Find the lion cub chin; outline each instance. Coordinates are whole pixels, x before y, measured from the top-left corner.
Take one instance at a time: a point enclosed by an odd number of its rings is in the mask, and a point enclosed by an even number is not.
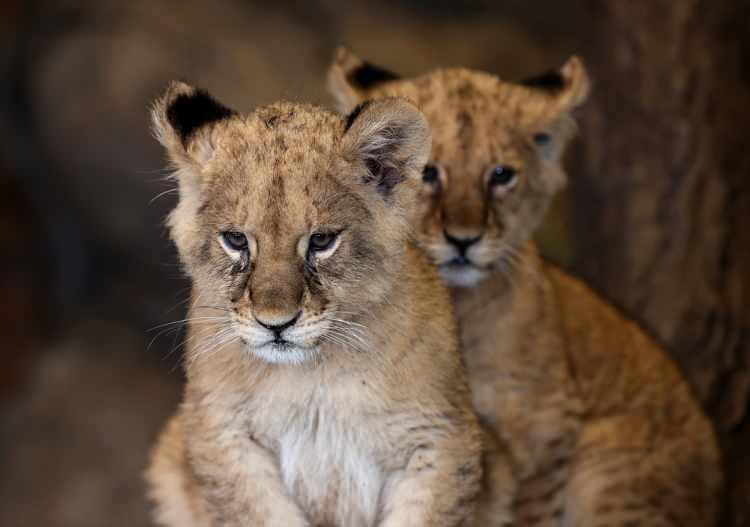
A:
[[[419,203],[418,238],[451,286],[476,411],[492,430],[497,446],[487,451],[487,498],[490,504],[513,502],[514,525],[615,526],[714,526],[721,488],[719,453],[712,427],[675,364],[640,328],[575,277],[540,259],[531,239],[553,196],[564,186],[563,153],[576,128],[570,113],[587,98],[590,82],[582,61],[574,56],[559,70],[522,83],[511,83],[487,73],[457,68],[436,70],[416,78],[400,79],[340,48],[329,71],[330,87],[343,111],[363,101],[406,96],[420,107],[432,125],[433,149],[423,173]],[[487,526],[499,521],[496,510],[482,507],[478,513]]]
[[[462,526],[472,513],[481,478],[479,433],[457,347],[449,296],[428,259],[410,244],[409,226],[420,175],[430,151],[430,129],[425,119],[411,104],[395,99],[372,103],[343,118],[311,106],[278,103],[242,117],[189,85],[174,82],[152,110],[156,133],[174,165],[181,199],[169,219],[170,232],[194,287],[186,354],[187,383],[182,404],[160,437],[147,475],[157,523],[168,526],[423,526]]]

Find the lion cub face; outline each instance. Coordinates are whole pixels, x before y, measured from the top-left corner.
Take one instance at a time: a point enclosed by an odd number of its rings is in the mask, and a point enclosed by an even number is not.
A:
[[[529,239],[540,222],[553,195],[563,186],[565,178],[561,164],[562,153],[575,128],[569,112],[586,99],[589,83],[583,64],[575,56],[558,72],[541,77],[524,85],[505,82],[490,74],[462,69],[445,69],[412,79],[399,79],[393,74],[362,61],[346,50],[339,49],[329,73],[329,86],[343,111],[364,100],[398,96],[410,99],[426,114],[433,131],[433,152],[424,170],[419,197],[419,241],[432,257],[449,284],[456,287],[474,285],[495,269],[512,263],[520,246]]]
[[[273,363],[299,363],[317,355],[327,342],[355,342],[350,330],[377,308],[392,285],[409,232],[410,213],[430,146],[430,130],[424,117],[410,104],[396,100],[379,101],[360,109],[346,120],[316,107],[279,103],[241,117],[206,94],[182,83],[173,83],[154,107],[153,116],[156,133],[175,165],[180,194],[179,204],[169,218],[169,226],[185,268],[193,280],[196,303],[229,313],[228,329],[241,338],[250,352]]]

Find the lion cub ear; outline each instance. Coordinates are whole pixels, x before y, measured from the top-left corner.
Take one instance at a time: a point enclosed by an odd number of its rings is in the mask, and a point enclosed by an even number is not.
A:
[[[383,83],[398,79],[398,75],[362,60],[349,50],[344,47],[340,47],[335,50],[333,62],[329,68],[327,78],[329,91],[334,98],[337,109],[342,113],[349,113],[364,100],[368,98],[367,94],[369,90]]]
[[[365,167],[365,172],[362,178],[365,184],[373,186],[382,196],[387,198],[398,184],[409,178],[416,180],[420,178],[422,170],[428,159],[431,148],[431,130],[426,118],[417,108],[405,100],[396,98],[361,103],[347,118],[345,134],[342,140],[343,157],[349,161]]]
[[[569,141],[575,134],[576,126],[571,114],[573,110],[585,102],[590,92],[590,80],[582,60],[576,56],[571,56],[559,70],[545,73],[522,82],[522,85],[528,89],[538,111],[538,115],[531,116],[531,133],[534,142],[544,160],[555,162],[560,160]]]
[[[204,91],[195,88],[183,82],[172,81],[162,96],[154,104],[152,110],[153,131],[156,137],[165,148],[171,161],[177,170],[177,177],[182,188],[199,184],[202,170],[214,154],[215,144],[211,134],[216,124],[234,116],[235,112],[221,104]]]
[[[560,69],[549,71],[521,82],[522,85],[535,91],[542,97],[547,98],[546,111],[553,113],[569,112],[583,103],[589,95],[590,89],[590,80],[583,61],[576,55],[570,57]]]

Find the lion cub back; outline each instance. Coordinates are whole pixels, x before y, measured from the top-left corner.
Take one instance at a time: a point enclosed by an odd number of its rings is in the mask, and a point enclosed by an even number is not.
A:
[[[578,506],[576,514],[585,524],[593,519],[618,522],[625,518],[662,517],[681,525],[713,525],[717,516],[722,477],[720,467],[720,454],[713,426],[703,412],[689,385],[671,358],[636,324],[607,303],[582,282],[555,267],[547,265],[544,271],[555,293],[556,309],[568,352],[567,356],[586,414],[573,459],[568,492],[582,503],[597,502],[597,507]],[[595,490],[595,481],[600,481],[617,492]],[[640,504],[641,510],[628,510],[631,504]],[[638,488],[632,496],[629,487],[637,482]]]

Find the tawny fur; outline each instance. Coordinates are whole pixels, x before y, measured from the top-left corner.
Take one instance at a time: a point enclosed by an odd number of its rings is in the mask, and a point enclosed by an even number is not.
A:
[[[185,84],[174,83],[154,107],[156,132],[175,165],[181,200],[168,221],[183,264],[194,283],[186,353],[187,382],[183,403],[160,437],[147,477],[158,523],[167,526],[457,526],[470,519],[481,483],[480,436],[459,354],[449,295],[430,260],[410,242],[409,226],[421,167],[429,154],[430,130],[423,116],[407,102],[392,100],[371,105],[350,122],[316,107],[280,103],[241,117]],[[277,344],[260,322],[291,320],[296,312],[300,316],[279,334],[294,344]],[[311,253],[312,233],[337,231],[330,249]],[[222,232],[242,232],[247,238],[247,250],[234,251]]]
[[[540,259],[531,239],[552,198],[565,182],[561,155],[575,128],[570,112],[585,100],[590,86],[583,64],[574,56],[545,87],[505,82],[493,75],[462,69],[444,69],[411,79],[387,79],[364,86],[358,80],[367,64],[345,49],[338,50],[329,74],[329,85],[342,112],[365,100],[399,96],[412,100],[426,115],[433,129],[433,151],[428,163],[438,168],[439,181],[423,183],[419,208],[421,216],[419,239],[451,285],[475,408],[496,441],[486,471],[497,476],[487,481],[479,525],[500,525],[507,520],[496,516],[511,501],[515,526],[714,526],[721,483],[718,451],[713,429],[674,363],[643,331],[577,279]],[[458,251],[446,238],[479,239],[465,252],[472,265],[456,265]],[[496,166],[513,167],[516,177],[507,185],[491,183],[491,173]]]

